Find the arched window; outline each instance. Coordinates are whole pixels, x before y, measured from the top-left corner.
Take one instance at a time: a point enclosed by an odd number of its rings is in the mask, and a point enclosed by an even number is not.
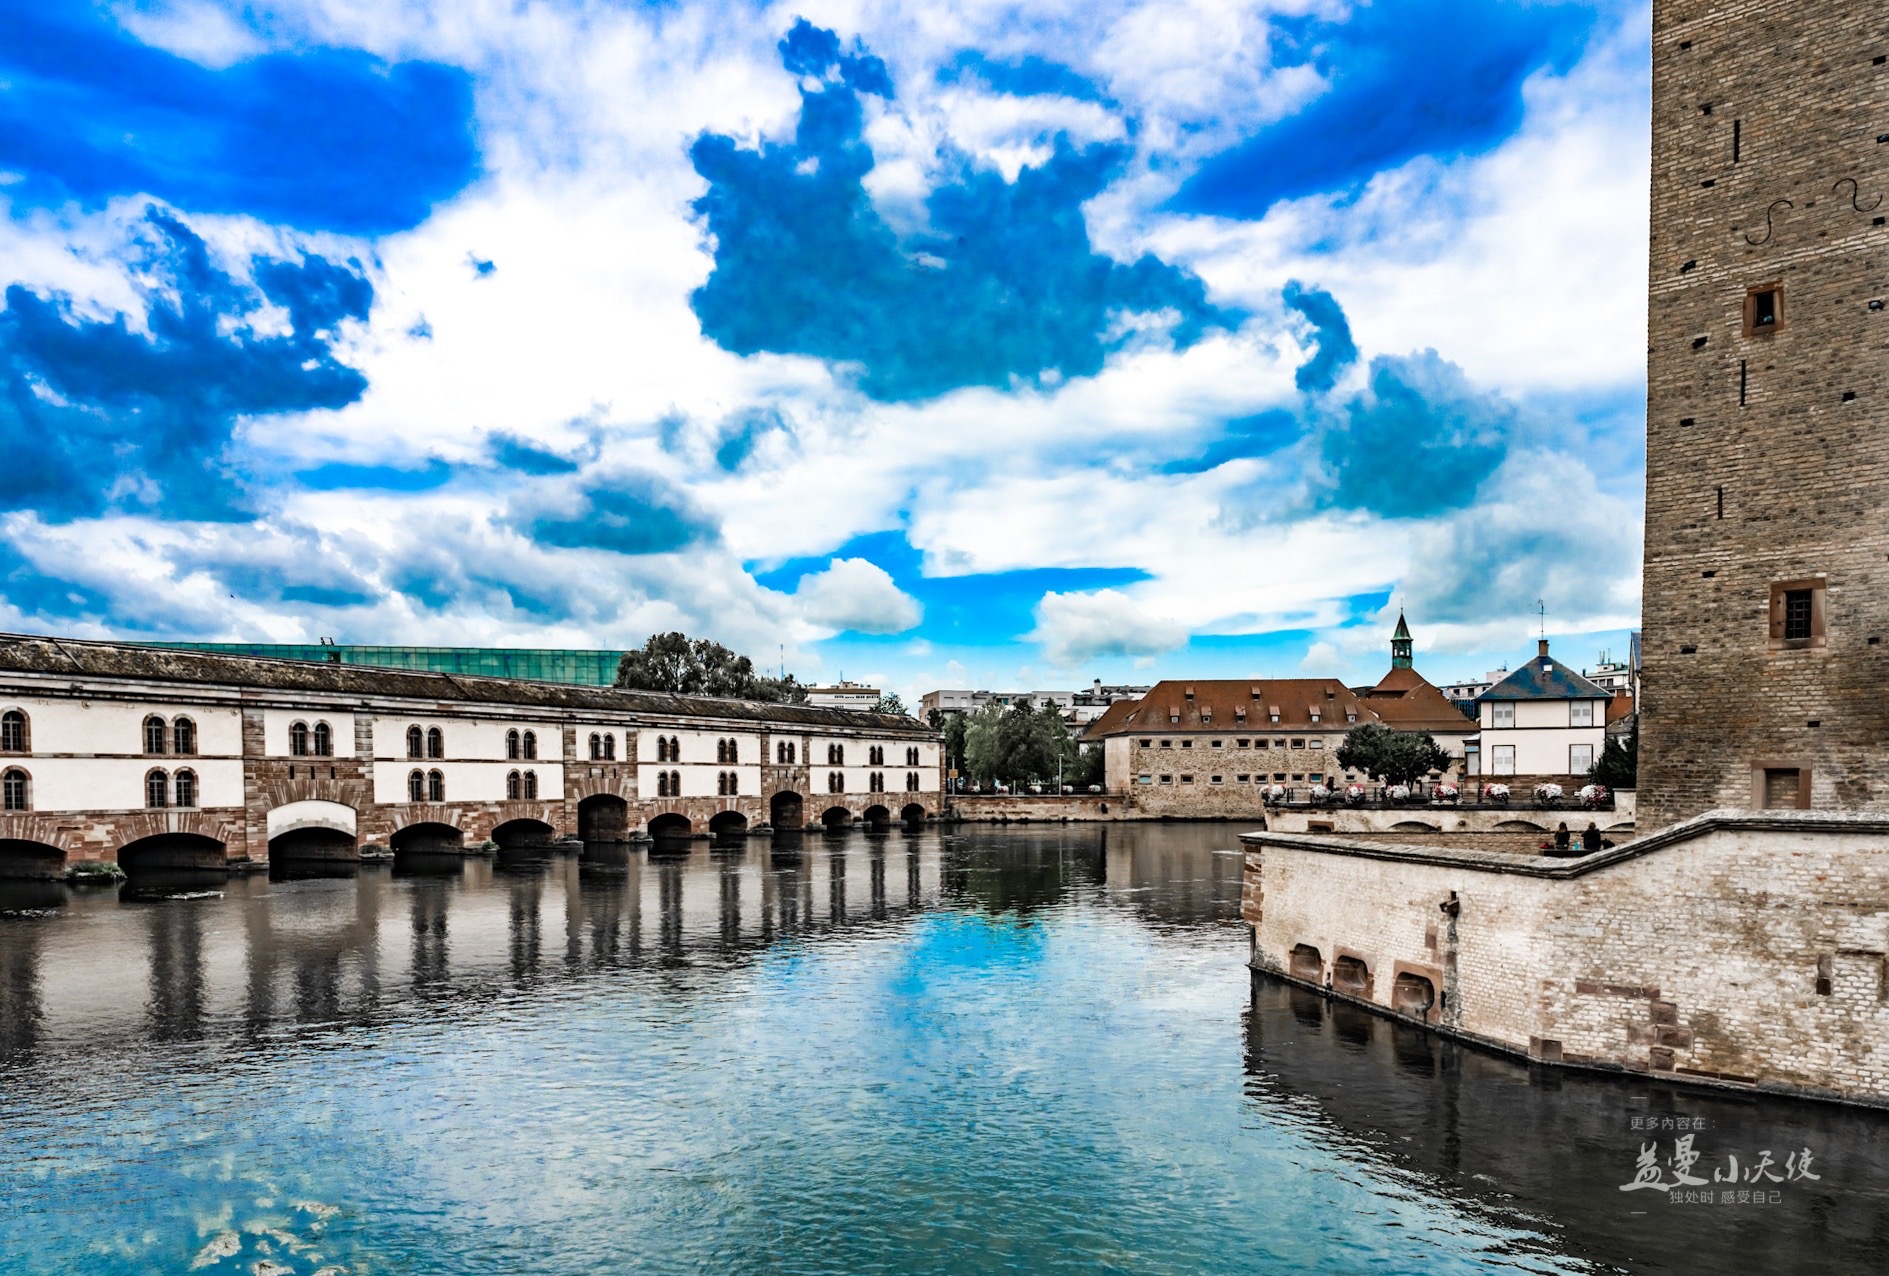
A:
[[[676,797],[682,796],[681,790],[682,786],[680,773],[676,771],[669,772],[670,782],[670,788],[671,796]]]
[[[426,734],[426,750],[428,759],[443,759],[445,755],[443,741],[443,733],[439,727],[429,728]]]
[[[717,755],[716,760],[718,764],[725,764],[727,760],[727,740],[724,738],[718,738],[716,742],[716,751]]]
[[[146,784],[146,806],[150,808],[162,808],[167,805],[168,785],[168,778],[163,770],[153,770],[147,773]]]
[[[917,792],[919,789],[919,775],[915,772],[909,772],[906,778],[906,790],[909,792]]]
[[[717,795],[726,795],[727,791],[727,773],[725,772],[718,772],[717,779]]]
[[[728,763],[732,765],[739,763],[739,744],[738,740],[731,738],[728,742]]]
[[[797,745],[793,743],[789,743],[787,747],[787,761],[791,764],[797,760]]]
[[[419,769],[413,769],[408,776],[408,795],[409,801],[418,802],[425,800],[425,777]],[[416,733],[419,728],[415,728]]]
[[[21,769],[14,768],[6,771],[0,785],[4,795],[4,809],[8,811],[25,811],[30,809],[29,775]]]
[[[144,753],[149,754],[163,754],[166,750],[166,724],[162,718],[152,714],[144,720]]]
[[[185,756],[194,755],[197,750],[194,722],[186,717],[180,717],[173,720],[172,727],[172,735],[173,749],[176,754]]]
[[[9,710],[0,715],[0,751],[19,753],[27,752],[28,747],[27,717],[21,710]]]
[[[514,769],[507,774],[505,785],[507,800],[515,801],[520,799],[522,790],[522,782],[520,773]]]
[[[829,745],[828,753],[829,757],[829,763],[836,765],[844,765],[844,744],[835,743]]]
[[[528,760],[535,760],[537,756],[537,738],[534,731],[527,730],[523,734],[523,757]]]
[[[920,752],[917,746],[912,746],[907,749],[907,764],[914,766],[920,765]]]
[[[523,795],[526,800],[535,800],[539,797],[538,778],[535,771],[528,770],[523,775]]]
[[[444,778],[442,772],[434,768],[427,773],[427,792],[428,800],[434,802],[444,801]]]
[[[424,737],[422,730],[417,724],[409,727],[406,734],[407,742],[407,756],[411,759],[418,759],[423,757]]]
[[[519,731],[513,728],[506,733],[506,758],[514,760],[521,758],[521,737]]]
[[[299,721],[292,723],[289,731],[290,751],[293,756],[307,756],[310,751],[310,733],[306,723]]]
[[[589,755],[591,760],[602,760],[602,739],[601,734],[592,732],[589,738]]]
[[[657,775],[657,797],[669,797],[668,773],[665,771],[659,771]]]
[[[737,795],[739,792],[739,773],[730,771],[728,774],[728,786],[727,791],[728,795]]]
[[[182,808],[194,808],[197,804],[197,779],[193,770],[182,769],[176,772],[174,784],[175,792],[175,806]]]
[[[329,723],[322,721],[316,723],[313,729],[313,751],[316,756],[328,757],[333,755],[333,732]]]
[[[842,772],[830,772],[828,784],[829,791],[836,793],[844,792],[844,777]]]
[[[604,760],[615,760],[616,752],[615,737],[613,733],[605,733],[603,737]]]

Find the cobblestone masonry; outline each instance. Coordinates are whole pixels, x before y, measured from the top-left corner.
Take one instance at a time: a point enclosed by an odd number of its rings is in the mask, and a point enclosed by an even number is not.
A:
[[[1889,521],[1889,168],[1889,5],[1851,0],[1657,0],[1654,6],[1644,678],[1641,716],[1641,828],[1652,829],[1714,807],[1751,807],[1761,802],[1763,766],[1809,769],[1809,805],[1823,810],[1889,811]],[[1822,634],[1792,649],[1773,638],[1773,586],[1787,581],[1816,585]],[[1753,329],[1746,320],[1748,290],[1779,286],[1778,322]]]
[[[1440,1003],[1429,1018],[1437,1027],[1531,1058],[1889,1106],[1889,822],[1816,813],[1715,811],[1626,846],[1573,861],[1556,861],[1265,833],[1247,834],[1243,913],[1254,929],[1254,966],[1321,987],[1333,983],[1337,956],[1356,957],[1368,973],[1368,990],[1357,998],[1388,1012],[1398,971],[1430,972]],[[1293,952],[1302,945],[1317,950],[1316,966],[1303,951],[1295,973]]]

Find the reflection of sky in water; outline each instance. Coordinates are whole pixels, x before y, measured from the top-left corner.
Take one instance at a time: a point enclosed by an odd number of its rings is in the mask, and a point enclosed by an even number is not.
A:
[[[38,1032],[0,1071],[0,1248],[21,1271],[81,1271],[573,1273],[612,1270],[747,1272],[1433,1272],[1590,1270],[1498,1206],[1451,1190],[1272,1078],[1249,1077],[1244,933],[1237,923],[1237,865],[1220,830],[1120,832],[973,834],[961,842],[811,843],[798,864],[772,867],[763,848],[589,875],[567,860],[515,874],[235,886],[226,899],[130,905],[73,903],[49,917],[0,919],[0,938],[37,952]],[[100,1023],[117,1000],[146,1017],[136,1030],[90,1038],[47,995],[60,985],[48,967],[108,950],[145,965],[86,969]],[[200,972],[191,997],[152,977],[158,958]],[[146,946],[99,947],[128,932]]]

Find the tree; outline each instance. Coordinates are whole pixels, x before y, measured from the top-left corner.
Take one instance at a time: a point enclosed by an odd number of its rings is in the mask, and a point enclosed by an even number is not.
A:
[[[1613,790],[1634,789],[1637,778],[1638,726],[1636,715],[1624,745],[1619,736],[1610,735],[1606,738],[1601,756],[1588,771],[1589,780]]]
[[[906,710],[900,697],[895,693],[882,693],[875,707],[874,712],[899,716],[906,716]]]
[[[1450,756],[1427,733],[1398,731],[1378,724],[1368,723],[1352,728],[1336,754],[1337,765],[1348,770],[1360,771],[1387,784],[1410,784],[1432,771],[1445,771],[1451,763]]]
[[[967,732],[969,725],[968,716],[963,713],[941,714],[944,720],[941,728],[943,733],[946,769],[963,772],[969,769],[966,753]],[[933,713],[941,712],[934,709]]]
[[[757,674],[751,660],[720,644],[673,631],[651,636],[641,649],[625,653],[619,663],[615,684],[618,688],[777,702],[805,702],[806,690],[790,675],[776,679]]]

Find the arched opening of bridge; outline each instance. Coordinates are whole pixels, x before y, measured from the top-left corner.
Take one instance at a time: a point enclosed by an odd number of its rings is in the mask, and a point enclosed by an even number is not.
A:
[[[464,836],[460,829],[444,823],[424,822],[406,826],[394,832],[389,840],[391,848],[397,855],[458,855],[464,853]]]
[[[319,826],[309,826],[289,831],[270,838],[268,845],[270,862],[295,861],[355,861],[359,859],[359,851],[355,836],[351,833]]]
[[[863,814],[863,820],[869,830],[874,831],[883,831],[891,824],[891,813],[888,807],[876,804],[867,808]]]
[[[609,794],[596,794],[581,800],[578,806],[578,824],[580,838],[586,842],[616,842],[627,841],[629,836],[629,804],[622,798]]]
[[[803,796],[794,791],[783,791],[775,793],[770,800],[770,821],[775,829],[803,828],[805,821]]]
[[[0,879],[19,880],[56,880],[64,874],[66,854],[58,848],[47,844],[24,840],[0,839]]]
[[[183,833],[164,833],[137,840],[119,849],[117,857],[120,866],[128,876],[158,870],[227,870],[227,857],[225,844],[219,840],[202,835]]]
[[[501,852],[527,851],[543,853],[549,851],[555,839],[556,831],[552,825],[540,820],[529,818],[517,818],[498,825],[492,832],[492,840],[498,843]]]
[[[927,812],[925,807],[918,803],[911,803],[903,807],[901,811],[901,821],[909,828],[921,827],[926,820]]]
[[[648,832],[652,842],[650,853],[657,856],[689,854],[692,826],[688,818],[678,813],[665,813],[653,817],[648,824]]]
[[[737,811],[721,811],[712,817],[709,823],[710,833],[717,837],[737,837],[746,833],[749,821],[745,815]]]
[[[851,828],[854,820],[852,812],[844,807],[835,806],[827,809],[822,815],[821,820],[827,831],[832,832],[844,831]]]

